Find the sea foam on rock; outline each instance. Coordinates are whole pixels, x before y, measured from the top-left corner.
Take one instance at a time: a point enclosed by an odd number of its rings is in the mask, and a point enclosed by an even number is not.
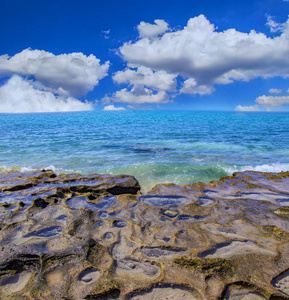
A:
[[[188,185],[163,184],[155,187],[145,195],[141,194],[138,181],[130,176],[62,174],[57,176],[51,169],[34,172],[8,172],[0,174],[0,299],[123,299],[181,299],[289,299],[289,172],[273,173],[239,172],[210,183],[196,183]]]

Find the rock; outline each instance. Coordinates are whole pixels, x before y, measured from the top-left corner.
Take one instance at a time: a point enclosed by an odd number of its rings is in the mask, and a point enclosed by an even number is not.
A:
[[[289,297],[289,270],[286,271],[276,277],[272,282],[272,284],[276,289],[284,294]]]
[[[137,293],[136,294],[129,297],[128,298],[128,299],[135,300],[159,300],[163,299],[178,300],[180,299],[185,300],[200,300],[201,298],[197,293],[181,287],[168,286],[166,287],[155,287],[148,290]]]
[[[229,286],[225,295],[225,299],[232,300],[266,300],[266,298],[257,292],[249,288],[244,288],[237,286]]]
[[[150,279],[156,279],[160,274],[160,270],[159,266],[156,265],[149,262],[143,261],[138,261],[127,258],[126,259],[122,259],[117,261],[116,268],[116,274],[119,276],[128,277],[126,276],[131,277],[138,281]]]
[[[256,299],[289,299],[289,172],[273,173],[239,172],[210,183],[196,183],[184,186],[173,184],[158,185],[145,195],[141,195],[138,181],[130,176],[62,174],[58,175],[49,170],[33,172],[9,172],[0,174],[0,299],[161,299]]]

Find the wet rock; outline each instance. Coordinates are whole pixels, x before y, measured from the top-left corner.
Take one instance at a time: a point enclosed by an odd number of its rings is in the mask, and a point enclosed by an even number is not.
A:
[[[187,204],[191,202],[190,201],[188,198],[182,196],[162,195],[150,195],[146,196],[140,196],[138,200],[151,205],[159,207],[166,207],[183,204]]]
[[[124,276],[124,273],[125,275],[130,277],[134,277],[138,280],[143,280],[147,278],[145,277],[151,278],[155,278],[159,276],[160,274],[160,268],[156,265],[148,262],[142,261],[138,261],[126,258],[127,259],[122,259],[117,261],[116,266],[116,273],[120,276]]]
[[[84,298],[87,300],[92,300],[97,299],[102,300],[119,299],[120,294],[120,290],[118,289],[110,289],[110,290],[105,292],[96,294],[88,295]]]
[[[174,210],[163,210],[162,213],[166,216],[171,218],[175,218],[178,214],[178,211]]]
[[[289,296],[289,270],[287,270],[279,275],[272,281],[272,285],[279,291],[286,295],[287,296]]]
[[[226,293],[224,297],[224,299],[233,300],[266,300],[266,297],[265,297],[257,292],[249,288],[242,288],[241,286],[235,285],[237,286],[229,286]]]
[[[152,258],[164,259],[168,259],[168,257],[171,261],[175,257],[184,255],[187,251],[187,249],[177,248],[170,248],[152,247],[144,247],[138,250],[146,256]]]
[[[127,299],[136,300],[157,300],[161,299],[180,300],[178,299],[187,300],[200,300],[201,298],[197,293],[181,287],[176,287],[173,285],[169,286],[161,287],[155,287],[141,292],[135,293],[127,297]]]
[[[256,254],[273,255],[271,256],[277,255],[277,252],[263,247],[258,246],[258,244],[248,240],[242,241],[234,240],[236,241],[231,241],[224,243],[223,243],[216,245],[212,248],[203,252],[198,255],[199,257],[216,258],[222,258],[227,259],[231,258],[235,256],[254,254],[255,253]]]
[[[50,204],[41,198],[38,198],[33,201],[34,203],[34,205],[35,207],[44,208],[48,205]]]
[[[289,297],[289,172],[277,173],[239,172],[210,183],[195,183],[183,186],[174,184],[158,185],[145,195],[141,194],[138,182],[132,176],[90,175],[68,174],[57,175],[50,170],[33,172],[9,172],[0,174],[0,299],[108,299],[112,298],[127,299],[161,299],[165,297],[172,299],[273,299]]]
[[[87,270],[80,273],[78,277],[79,280],[85,283],[92,283],[90,282],[95,281],[100,277],[101,273],[98,269],[90,269],[92,270]]]
[[[63,229],[61,226],[54,226],[46,228],[45,228],[38,231],[29,233],[23,236],[25,238],[33,237],[46,238],[55,236],[61,233]]]
[[[30,271],[25,271],[18,273],[18,274],[3,278],[0,282],[0,290],[1,288],[0,296],[1,294],[5,297],[7,297],[18,292],[19,292],[25,288],[31,279],[33,275],[34,274]]]

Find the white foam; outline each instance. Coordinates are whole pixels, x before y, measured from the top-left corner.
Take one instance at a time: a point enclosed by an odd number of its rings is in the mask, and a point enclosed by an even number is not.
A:
[[[31,172],[44,169],[47,170],[52,170],[52,171],[57,174],[62,173],[72,172],[69,170],[63,170],[62,168],[58,168],[53,165],[51,165],[44,167],[40,167],[24,166],[12,166],[0,165],[0,172],[18,171],[23,172]]]
[[[51,170],[55,173],[59,173],[63,170],[60,168],[56,168],[55,166],[51,165],[48,166],[43,169],[47,170]]]
[[[288,171],[289,169],[289,163],[275,163],[271,164],[266,164],[254,166],[246,165],[248,166],[238,166],[222,167],[225,171],[231,174],[238,171],[249,171],[268,172],[274,172],[278,173],[284,171]]]
[[[28,172],[35,171],[37,170],[31,167],[20,167],[20,171],[23,172]]]

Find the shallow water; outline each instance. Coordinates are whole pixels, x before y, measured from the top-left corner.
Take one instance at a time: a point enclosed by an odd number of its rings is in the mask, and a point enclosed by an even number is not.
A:
[[[134,175],[146,190],[158,183],[169,183],[186,184],[194,182],[216,180],[237,170],[284,171],[289,169],[289,113],[247,113],[172,111],[145,111],[101,112],[93,111],[91,112],[32,114],[0,114],[0,171],[13,170],[17,171],[23,170],[50,168],[59,173],[75,172],[85,174],[93,173]]]

